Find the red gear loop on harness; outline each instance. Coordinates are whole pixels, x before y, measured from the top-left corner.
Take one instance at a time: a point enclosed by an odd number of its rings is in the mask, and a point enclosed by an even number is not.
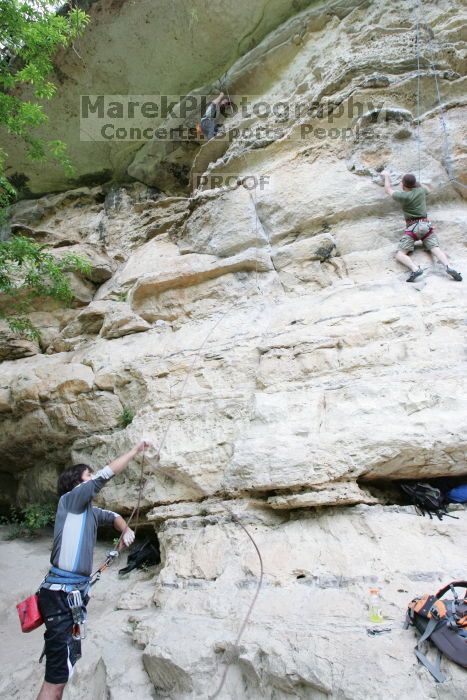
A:
[[[415,242],[420,240],[423,241],[433,233],[433,227],[430,227],[429,231],[424,235],[422,237],[418,237],[414,232],[407,228],[404,232],[404,234],[410,236]],[[422,221],[427,222],[428,220],[425,216],[420,218],[412,219],[406,221],[406,226],[410,226],[417,223]]]

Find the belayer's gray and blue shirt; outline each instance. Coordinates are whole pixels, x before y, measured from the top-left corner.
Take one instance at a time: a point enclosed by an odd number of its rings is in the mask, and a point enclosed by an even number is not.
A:
[[[98,525],[112,524],[118,514],[92,505],[92,499],[114,475],[110,467],[106,466],[95,474],[90,480],[81,483],[61,497],[58,504],[55,522],[53,547],[50,561],[54,567],[83,576],[90,576],[92,572],[94,545],[95,547]]]

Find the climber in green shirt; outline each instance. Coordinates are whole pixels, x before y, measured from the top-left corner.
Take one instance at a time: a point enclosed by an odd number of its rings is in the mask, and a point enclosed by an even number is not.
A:
[[[395,256],[396,260],[410,269],[411,273],[406,282],[414,282],[423,274],[423,270],[412,261],[408,255],[414,251],[415,242],[421,241],[424,248],[443,264],[448,274],[456,281],[462,281],[461,274],[449,266],[448,258],[440,246],[432,225],[427,218],[426,197],[429,193],[429,189],[416,181],[416,177],[412,174],[407,174],[402,177],[401,190],[393,190],[387,170],[383,171],[385,192],[401,204],[406,223],[404,233],[399,242],[398,249]]]

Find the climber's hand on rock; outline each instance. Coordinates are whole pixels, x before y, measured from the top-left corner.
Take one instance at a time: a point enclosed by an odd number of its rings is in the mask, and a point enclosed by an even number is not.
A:
[[[136,447],[136,453],[138,453],[142,452],[151,447],[152,447],[152,443],[148,440],[142,440]]]
[[[133,530],[130,529],[132,528],[127,527],[122,536],[122,539],[123,543],[126,547],[130,547],[132,543],[133,543],[135,539],[135,535]]]

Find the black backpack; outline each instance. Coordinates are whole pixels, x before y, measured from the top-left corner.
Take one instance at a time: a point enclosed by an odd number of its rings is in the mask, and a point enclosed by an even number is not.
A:
[[[424,516],[428,514],[431,520],[434,514],[441,520],[445,516],[455,518],[457,517],[447,513],[445,496],[440,489],[427,483],[422,482],[412,483],[414,482],[401,484],[401,489],[408,495],[411,502],[416,508],[419,513]]]
[[[141,545],[134,548],[127,558],[127,566],[119,570],[118,574],[126,574],[135,569],[140,569],[146,566],[152,566],[160,563],[161,559],[158,541],[151,541],[148,539]]]
[[[460,666],[467,668],[467,581],[456,581],[446,585],[434,595],[425,594],[412,600],[408,607],[405,626],[413,625],[421,634],[414,651],[418,659],[428,670],[437,682],[442,682],[446,679],[440,669],[440,662],[442,654]],[[438,649],[437,659],[433,664],[421,649],[422,644],[427,641],[432,642]],[[456,587],[465,588],[464,597],[460,597],[456,591]],[[448,591],[452,591],[453,597],[448,599],[443,598]]]

